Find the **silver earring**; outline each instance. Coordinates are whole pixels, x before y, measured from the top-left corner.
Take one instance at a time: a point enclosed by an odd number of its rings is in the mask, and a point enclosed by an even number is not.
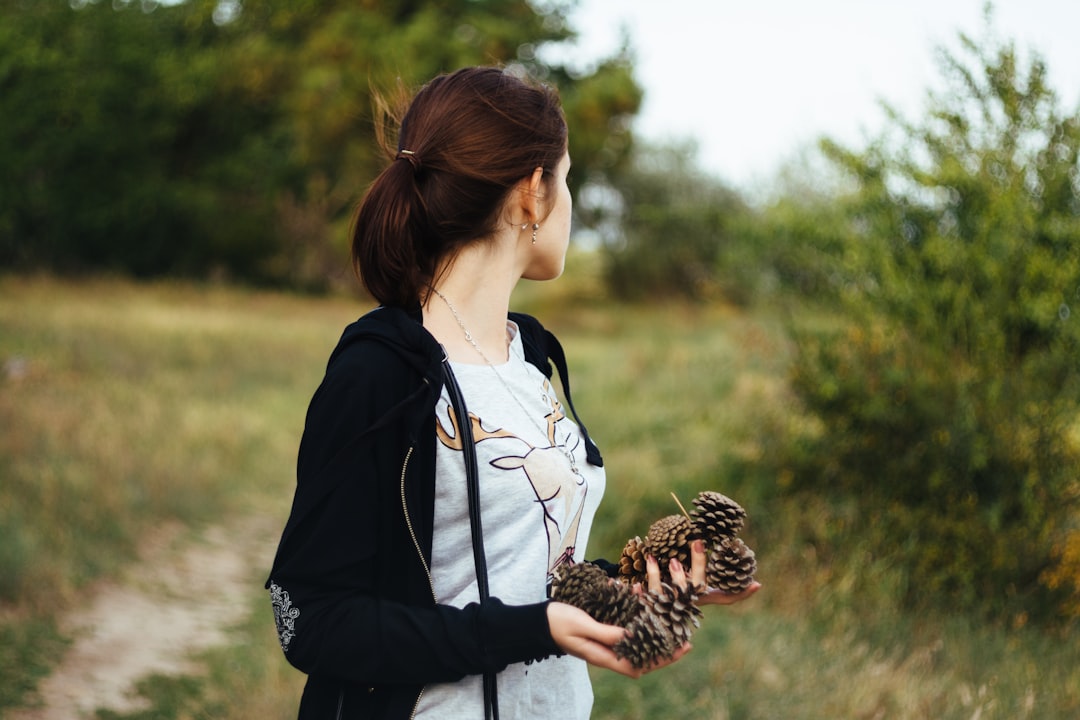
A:
[[[539,224],[534,223],[532,227],[532,239],[531,237],[532,244],[536,244],[537,240],[537,233],[539,228]]]

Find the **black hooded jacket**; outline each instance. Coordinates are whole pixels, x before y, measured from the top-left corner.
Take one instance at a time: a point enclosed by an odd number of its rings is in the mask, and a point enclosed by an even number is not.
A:
[[[299,452],[296,494],[266,586],[271,592],[279,638],[289,662],[309,675],[300,708],[300,718],[410,718],[425,683],[457,681],[469,674],[497,673],[508,665],[559,653],[547,625],[546,603],[507,607],[495,597],[460,608],[438,604],[429,572],[433,531],[436,441],[434,410],[444,383],[445,351],[422,326],[419,315],[383,306],[348,326],[329,360],[324,379],[311,400]],[[551,378],[550,357],[559,369],[567,406],[574,412],[562,350],[554,336],[528,315],[511,314],[521,333],[527,359]],[[578,419],[592,464],[602,465],[601,456]]]

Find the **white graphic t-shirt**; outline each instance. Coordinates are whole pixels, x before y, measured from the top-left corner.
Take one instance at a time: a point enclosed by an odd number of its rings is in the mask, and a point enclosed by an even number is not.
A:
[[[605,487],[604,470],[588,464],[582,435],[543,374],[525,360],[516,324],[507,322],[512,339],[509,362],[492,367],[485,364],[451,363],[467,406],[478,461],[482,526],[491,595],[510,605],[536,603],[545,600],[550,573],[562,563],[582,561],[592,521]],[[436,410],[437,447],[435,515],[431,573],[439,603],[460,607],[479,600],[472,548],[465,474],[459,425],[445,388]],[[513,664],[497,676],[500,716],[506,720],[586,719],[590,714],[593,696],[585,662],[564,655],[529,664]],[[482,677],[473,675],[458,683],[426,686],[417,709],[416,718],[447,720],[473,720],[483,716]]]

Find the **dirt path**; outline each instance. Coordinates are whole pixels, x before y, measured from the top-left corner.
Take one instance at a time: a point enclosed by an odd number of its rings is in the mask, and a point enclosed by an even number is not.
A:
[[[227,642],[227,629],[242,620],[250,609],[253,587],[271,557],[276,539],[276,520],[257,515],[226,526],[209,527],[195,542],[183,537],[182,528],[175,526],[160,528],[144,543],[140,561],[118,581],[90,589],[85,605],[61,620],[61,629],[75,640],[57,668],[39,685],[40,706],[8,713],[9,720],[73,720],[91,717],[98,708],[127,713],[146,708],[146,701],[133,692],[136,681],[151,674],[189,674],[201,670],[192,657],[197,652]]]

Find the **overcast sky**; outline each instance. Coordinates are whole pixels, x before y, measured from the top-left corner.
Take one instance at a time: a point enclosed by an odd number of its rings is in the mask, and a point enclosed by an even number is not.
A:
[[[612,52],[625,29],[637,54],[636,73],[647,94],[635,131],[658,142],[670,138],[696,138],[700,147],[699,164],[728,182],[746,188],[764,183],[782,162],[823,134],[859,148],[884,123],[879,101],[884,100],[917,118],[928,89],[940,82],[934,49],[943,45],[956,52],[958,31],[982,37],[985,0],[612,0],[582,0],[571,21],[580,34],[581,61]],[[997,0],[993,5],[995,33],[1015,41],[1021,51],[1036,50],[1048,63],[1050,82],[1066,110],[1080,108],[1080,3],[1076,0]]]

